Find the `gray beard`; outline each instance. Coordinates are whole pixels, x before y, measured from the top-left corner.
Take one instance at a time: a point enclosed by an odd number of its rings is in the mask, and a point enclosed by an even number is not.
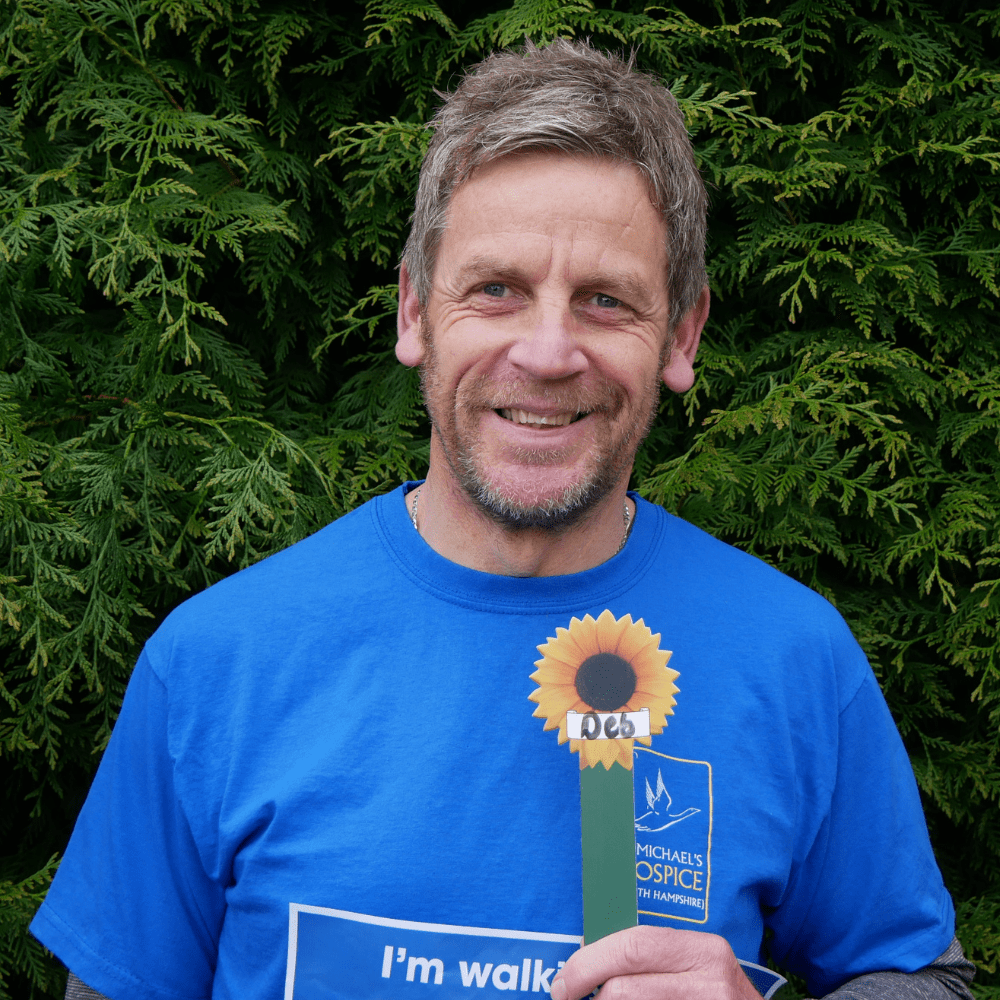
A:
[[[543,504],[527,507],[509,500],[498,491],[480,480],[473,469],[463,463],[464,474],[459,478],[463,489],[480,511],[496,523],[514,531],[540,529],[558,533],[579,522],[587,513],[608,491],[595,483],[581,484],[568,488],[559,499],[550,499]]]
[[[620,479],[621,471],[602,454],[598,458],[598,472],[585,481],[566,488],[559,497],[547,499],[544,503],[528,506],[511,500],[481,478],[472,455],[458,455],[457,468],[452,466],[463,490],[480,511],[496,523],[514,531],[541,529],[558,534],[577,524],[612,491]]]
[[[611,493],[630,470],[637,449],[648,433],[658,412],[660,384],[658,380],[650,387],[646,400],[647,417],[643,426],[634,425],[615,447],[595,453],[591,474],[583,481],[566,488],[560,496],[529,505],[511,499],[486,480],[474,454],[459,445],[457,453],[453,453],[446,436],[441,430],[432,412],[428,409],[429,416],[451,470],[464,493],[487,518],[511,531],[542,530],[558,534],[564,532],[586,518],[595,507]],[[433,397],[434,360],[421,368],[421,382],[425,400]]]

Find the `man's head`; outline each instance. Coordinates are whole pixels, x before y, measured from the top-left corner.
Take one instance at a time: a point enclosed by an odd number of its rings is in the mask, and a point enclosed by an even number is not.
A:
[[[670,92],[654,78],[635,71],[629,61],[593,50],[587,43],[558,40],[543,49],[528,43],[523,55],[513,52],[494,53],[472,69],[431,120],[434,134],[421,168],[412,228],[402,257],[422,306],[428,302],[439,243],[447,224],[448,207],[456,190],[484,165],[518,152],[543,151],[582,155],[633,164],[644,179],[649,197],[665,223],[671,328],[694,306],[706,284],[704,257],[707,199],[680,110]]]
[[[625,487],[636,450],[655,415],[660,382],[681,391],[693,381],[692,364],[708,303],[703,260],[705,197],[678,109],[668,91],[623,63],[581,45],[561,42],[542,50],[492,56],[466,78],[435,118],[437,130],[422,169],[413,228],[401,268],[398,357],[406,364],[421,365],[426,402],[434,427],[429,478],[447,478],[483,512],[510,528],[567,527]]]

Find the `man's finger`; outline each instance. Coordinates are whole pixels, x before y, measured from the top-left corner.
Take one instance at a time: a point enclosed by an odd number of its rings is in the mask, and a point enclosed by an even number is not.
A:
[[[727,942],[721,938],[707,933],[646,926],[640,926],[615,933],[582,948],[571,957],[552,984],[551,1000],[577,1000],[588,995],[598,986],[608,984],[611,996],[617,991],[612,981],[620,977],[646,977],[659,978],[658,974],[667,973],[677,977],[678,985],[683,981],[692,992],[696,982],[731,979],[745,979]]]
[[[733,984],[723,977],[719,978],[704,974],[691,972],[678,974],[664,973],[626,976],[613,978],[602,984],[596,1000],[744,1000],[743,994],[735,990]],[[760,1000],[759,995],[755,993],[753,1000]]]

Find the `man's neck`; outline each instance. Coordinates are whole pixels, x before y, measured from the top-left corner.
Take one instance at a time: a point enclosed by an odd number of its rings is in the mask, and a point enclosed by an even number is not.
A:
[[[439,554],[455,563],[484,572],[500,575],[520,577],[562,575],[584,571],[608,560],[619,551],[626,535],[627,526],[624,511],[627,502],[630,521],[636,506],[626,496],[626,483],[622,484],[582,519],[562,531],[512,528],[498,523],[483,512],[455,484],[434,476],[432,470],[424,484],[406,496],[407,508],[412,515],[415,502],[417,506],[416,524],[421,536]]]

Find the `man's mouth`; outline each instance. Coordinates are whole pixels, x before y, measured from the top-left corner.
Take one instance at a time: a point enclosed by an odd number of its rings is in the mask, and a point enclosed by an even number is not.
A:
[[[509,409],[503,408],[495,411],[503,418],[522,425],[547,426],[566,426],[582,417],[587,415],[585,411],[567,412],[547,415],[543,415],[520,409]]]

